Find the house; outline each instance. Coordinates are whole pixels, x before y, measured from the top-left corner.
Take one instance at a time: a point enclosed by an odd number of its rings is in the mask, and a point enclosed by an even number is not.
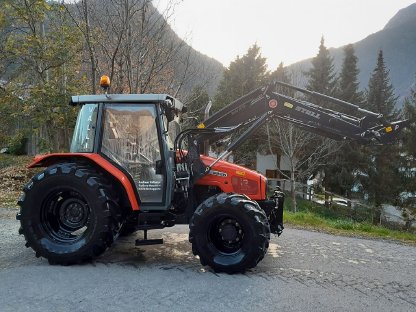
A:
[[[290,183],[281,183],[282,181],[289,180],[290,174],[290,162],[288,156],[281,156],[273,154],[264,154],[257,152],[256,157],[256,170],[268,178],[268,185],[270,188],[274,188],[278,185],[282,187],[286,190],[290,190]]]

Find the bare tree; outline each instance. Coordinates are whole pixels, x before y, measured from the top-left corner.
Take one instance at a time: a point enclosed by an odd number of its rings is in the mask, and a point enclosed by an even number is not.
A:
[[[269,149],[272,152],[278,150],[282,156],[285,156],[289,164],[290,176],[279,170],[281,174],[290,180],[293,210],[297,212],[296,191],[296,181],[303,181],[316,171],[324,166],[329,156],[337,151],[341,145],[336,141],[329,139],[320,137],[314,134],[302,130],[294,125],[281,120],[276,119],[271,121],[267,126],[267,137]]]
[[[81,0],[74,4],[64,4],[67,12],[71,17],[74,23],[82,35],[84,40],[84,52],[86,52],[89,60],[89,71],[91,91],[95,95],[97,90],[96,87],[98,59],[96,48],[96,42],[94,38],[97,34],[92,25],[91,19],[94,15],[94,1],[86,0]]]
[[[207,69],[199,64],[192,48],[174,34],[169,25],[174,13],[176,1],[168,1],[167,5],[159,12],[153,5],[151,0],[83,0],[75,4],[67,4],[67,9],[71,14],[76,25],[82,32],[90,70],[91,85],[96,86],[97,72],[107,73],[112,81],[113,91],[117,92],[138,93],[161,92],[170,93],[176,96],[197,77],[204,76],[200,74]],[[207,82],[210,75],[206,75]],[[95,87],[91,90],[95,94]]]

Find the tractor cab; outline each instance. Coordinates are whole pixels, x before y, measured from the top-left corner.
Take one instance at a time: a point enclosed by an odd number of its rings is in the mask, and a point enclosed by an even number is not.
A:
[[[166,94],[126,95],[104,95],[72,96],[71,105],[82,105],[75,127],[71,147],[71,153],[93,153],[98,154],[126,173],[135,186],[142,210],[166,210],[170,204],[173,194],[166,190],[173,190],[174,176],[173,178],[174,160],[173,142],[179,130],[179,117],[184,108],[181,102]]]

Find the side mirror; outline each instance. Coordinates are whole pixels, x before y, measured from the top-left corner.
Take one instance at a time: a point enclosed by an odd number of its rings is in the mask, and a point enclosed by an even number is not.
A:
[[[166,109],[165,112],[166,117],[168,121],[169,122],[170,122],[174,119],[175,115],[175,112],[171,109]]]
[[[162,160],[157,160],[156,163],[156,169],[155,167],[156,174],[160,174],[158,175],[162,174],[163,164]]]

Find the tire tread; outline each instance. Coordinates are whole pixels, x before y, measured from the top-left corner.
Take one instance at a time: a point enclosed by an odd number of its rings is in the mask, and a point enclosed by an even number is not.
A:
[[[111,246],[117,236],[121,226],[122,221],[118,212],[119,208],[111,193],[110,183],[98,172],[94,168],[84,165],[79,166],[75,163],[61,163],[50,166],[42,172],[34,176],[23,189],[23,194],[18,203],[20,210],[16,217],[20,220],[21,226],[18,233],[24,235],[27,247],[31,247],[35,251],[36,257],[41,256],[47,258],[50,264],[70,265],[92,260],[94,258],[102,254],[105,250]],[[66,253],[61,253],[46,246],[42,242],[41,238],[35,231],[31,225],[30,214],[31,204],[28,202],[31,196],[35,196],[36,185],[49,177],[58,175],[65,176],[82,181],[83,184],[97,194],[96,198],[96,202],[91,209],[96,209],[95,213],[99,214],[105,219],[98,230],[98,235],[93,235],[94,241],[88,243],[89,247],[64,255]],[[96,183],[88,183],[88,180],[92,180]],[[113,214],[111,210],[115,211]]]
[[[267,217],[264,212],[255,201],[250,200],[247,196],[233,193],[220,193],[207,199],[198,206],[189,224],[190,230],[189,237],[189,241],[192,245],[192,251],[195,256],[199,256],[200,261],[202,265],[210,265],[216,272],[237,273],[241,273],[248,269],[254,268],[264,257],[268,248],[270,237],[270,229]],[[229,267],[217,265],[207,257],[204,250],[207,246],[198,246],[197,236],[201,234],[199,227],[206,221],[205,216],[207,212],[224,206],[228,206],[232,209],[236,211],[240,208],[242,213],[249,216],[257,234],[256,240],[259,246],[253,248],[247,259],[241,263]]]

